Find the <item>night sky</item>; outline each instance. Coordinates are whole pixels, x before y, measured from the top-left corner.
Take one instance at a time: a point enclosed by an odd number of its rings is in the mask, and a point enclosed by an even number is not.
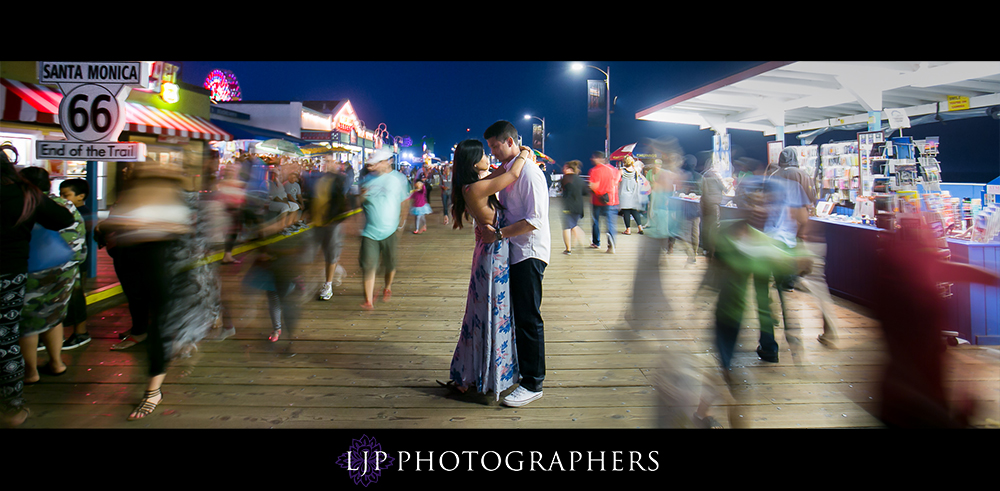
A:
[[[544,151],[559,163],[576,159],[588,164],[591,152],[604,149],[605,127],[587,127],[587,79],[604,79],[604,75],[596,69],[572,70],[570,61],[558,62],[359,61],[333,62],[184,61],[180,75],[186,83],[201,85],[211,69],[226,69],[237,75],[244,101],[350,100],[361,120],[372,130],[383,122],[392,136],[410,136],[417,147],[424,136],[435,139],[435,154],[448,160],[451,147],[466,138],[482,139],[482,132],[495,121],[503,118],[515,124],[524,140],[530,144],[532,121],[524,120],[525,113],[545,118],[547,137]],[[650,137],[675,136],[689,153],[711,149],[711,131],[692,126],[636,121],[635,114],[639,111],[696,88],[750,68],[761,62],[615,62],[576,60],[606,70],[610,67],[612,106],[611,150]],[[765,156],[764,138],[759,134],[748,134],[754,153]]]
[[[236,73],[244,101],[350,100],[361,120],[372,130],[383,122],[392,136],[410,136],[415,146],[408,150],[418,154],[421,138],[434,138],[436,156],[449,160],[451,147],[466,138],[482,139],[483,131],[496,120],[505,119],[515,124],[527,145],[531,143],[531,124],[538,120],[524,120],[525,113],[545,118],[547,135],[545,152],[560,164],[573,159],[583,161],[585,174],[589,169],[591,152],[604,149],[605,129],[587,126],[587,79],[604,79],[597,69],[571,70],[572,61],[610,69],[612,99],[611,150],[649,138],[676,137],[687,154],[712,149],[712,131],[692,126],[635,120],[636,113],[694,89],[738,73],[762,63],[751,61],[703,61],[655,62],[574,60],[517,62],[505,61],[317,61],[180,61],[182,80],[200,87],[211,69],[225,69]],[[940,137],[944,182],[989,182],[1000,173],[998,122],[986,117],[966,121],[921,125],[906,132],[917,139],[931,134]],[[732,145],[748,156],[766,161],[766,142],[775,139],[757,132],[730,130]],[[815,144],[854,139],[854,132],[835,132],[817,139]],[[796,144],[795,135],[786,135],[787,144]]]

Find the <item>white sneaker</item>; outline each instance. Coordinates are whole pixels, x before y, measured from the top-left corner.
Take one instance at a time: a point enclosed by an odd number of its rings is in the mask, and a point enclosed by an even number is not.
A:
[[[341,286],[343,277],[346,275],[346,271],[339,263],[336,267],[333,282],[333,286]]]
[[[328,284],[324,284],[321,290],[320,295],[320,300],[329,300],[333,297],[332,285]]]
[[[543,393],[542,391],[534,392],[527,389],[521,386],[519,386],[502,400],[503,405],[511,407],[521,407],[542,397]]]

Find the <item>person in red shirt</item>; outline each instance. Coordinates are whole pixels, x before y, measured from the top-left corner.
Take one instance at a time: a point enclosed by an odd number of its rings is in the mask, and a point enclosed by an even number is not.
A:
[[[604,153],[599,151],[592,154],[591,161],[594,165],[589,174],[589,185],[592,196],[592,241],[591,248],[600,249],[600,217],[604,215],[607,229],[608,243],[607,252],[613,254],[615,250],[615,218],[619,204],[618,193],[618,187],[620,179],[620,174],[618,170],[608,165]]]

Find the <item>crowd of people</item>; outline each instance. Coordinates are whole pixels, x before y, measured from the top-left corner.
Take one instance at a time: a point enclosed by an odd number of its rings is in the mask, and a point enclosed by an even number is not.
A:
[[[83,180],[64,181],[55,197],[47,173],[38,167],[16,168],[16,150],[3,148],[3,242],[0,382],[2,426],[19,426],[29,415],[23,387],[69,370],[59,353],[89,343],[81,270],[86,264],[88,237],[107,249],[127,300],[132,323],[112,351],[145,344],[149,365],[146,389],[128,420],[149,417],[163,401],[162,386],[170,361],[191,355],[201,341],[230,337],[235,331],[218,268],[249,261],[241,286],[265,299],[272,326],[269,342],[277,342],[297,328],[300,300],[308,296],[303,278],[321,250],[324,277],[315,299],[327,302],[343,279],[344,221],[355,213],[363,213],[359,250],[364,311],[391,299],[401,234],[409,217],[414,217],[413,235],[426,233],[434,187],[439,188],[443,223],[457,230],[472,225],[475,237],[466,303],[447,381],[438,383],[458,396],[490,393],[505,406],[520,407],[541,399],[546,375],[542,283],[550,259],[549,184],[531,149],[523,146],[512,123],[501,120],[485,130],[482,138],[463,141],[456,148],[454,161],[437,166],[426,163],[407,176],[400,172],[390,149],[374,150],[357,181],[349,164],[328,161],[324,172],[264,163],[252,155],[241,156],[218,175],[210,171],[200,190],[185,189],[180,170],[151,161],[132,165],[128,182],[104,220],[96,221],[85,204],[89,189]],[[687,155],[675,139],[649,141],[656,157],[646,164],[629,155],[613,166],[601,151],[591,154],[592,167],[584,181],[579,160],[562,165],[562,235],[567,257],[584,245],[583,221],[589,196],[592,223],[590,248],[617,254],[618,235],[640,235],[632,296],[625,316],[636,329],[661,319],[656,312],[670,307],[663,285],[665,255],[680,247],[688,265],[701,261],[707,265],[697,293],[715,298],[714,321],[718,370],[700,377],[688,352],[665,355],[663,372],[656,379],[671,426],[721,428],[711,412],[721,399],[739,393],[731,373],[737,338],[747,309],[748,285],[752,285],[760,333],[755,354],[765,363],[776,363],[788,351],[794,359],[802,353],[801,321],[787,304],[787,293],[796,288],[815,297],[824,318],[820,344],[835,350],[839,329],[824,274],[825,241],[809,222],[817,200],[809,178],[798,168],[795,150],[786,148],[774,166],[744,156],[734,161],[734,179],[726,184],[714,167],[710,151]],[[947,426],[959,424],[945,411],[938,377],[915,390],[905,377],[889,378],[887,424]],[[240,259],[233,252],[238,241],[284,235]],[[921,419],[900,408],[915,391],[932,416]],[[205,169],[220,169],[217,153],[205,157]],[[735,218],[723,219],[719,212],[731,199]],[[776,291],[781,312],[772,312],[772,291]],[[897,350],[895,358],[905,365],[909,351]],[[36,352],[47,351],[48,362],[40,365]],[[376,295],[377,275],[383,273],[381,295]],[[223,253],[219,262],[207,259],[219,248]],[[994,281],[985,276],[962,272],[978,281]],[[491,167],[486,147],[499,164]],[[677,412],[696,405],[694,413]]]

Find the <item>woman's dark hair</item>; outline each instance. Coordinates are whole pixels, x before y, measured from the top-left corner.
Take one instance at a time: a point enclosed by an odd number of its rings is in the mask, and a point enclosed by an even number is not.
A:
[[[11,161],[7,151],[8,148],[13,150],[16,156],[16,150],[12,145],[4,144],[0,153],[0,182],[5,185],[16,185],[20,187],[24,195],[24,203],[22,208],[22,212],[14,226],[17,226],[28,220],[33,214],[35,209],[44,197],[40,189],[20,175],[15,166],[16,160]]]
[[[475,168],[475,164],[479,162],[485,154],[482,142],[475,139],[469,139],[460,143],[455,150],[455,157],[452,172],[452,181],[453,197],[452,214],[454,218],[453,228],[463,229],[462,217],[470,218],[467,211],[463,190],[463,186],[479,181],[478,172]],[[494,194],[488,198],[491,207],[496,210],[503,208]]]
[[[20,173],[22,177],[33,184],[44,193],[49,193],[51,190],[51,183],[48,172],[44,168],[38,167],[26,167],[21,170]]]

